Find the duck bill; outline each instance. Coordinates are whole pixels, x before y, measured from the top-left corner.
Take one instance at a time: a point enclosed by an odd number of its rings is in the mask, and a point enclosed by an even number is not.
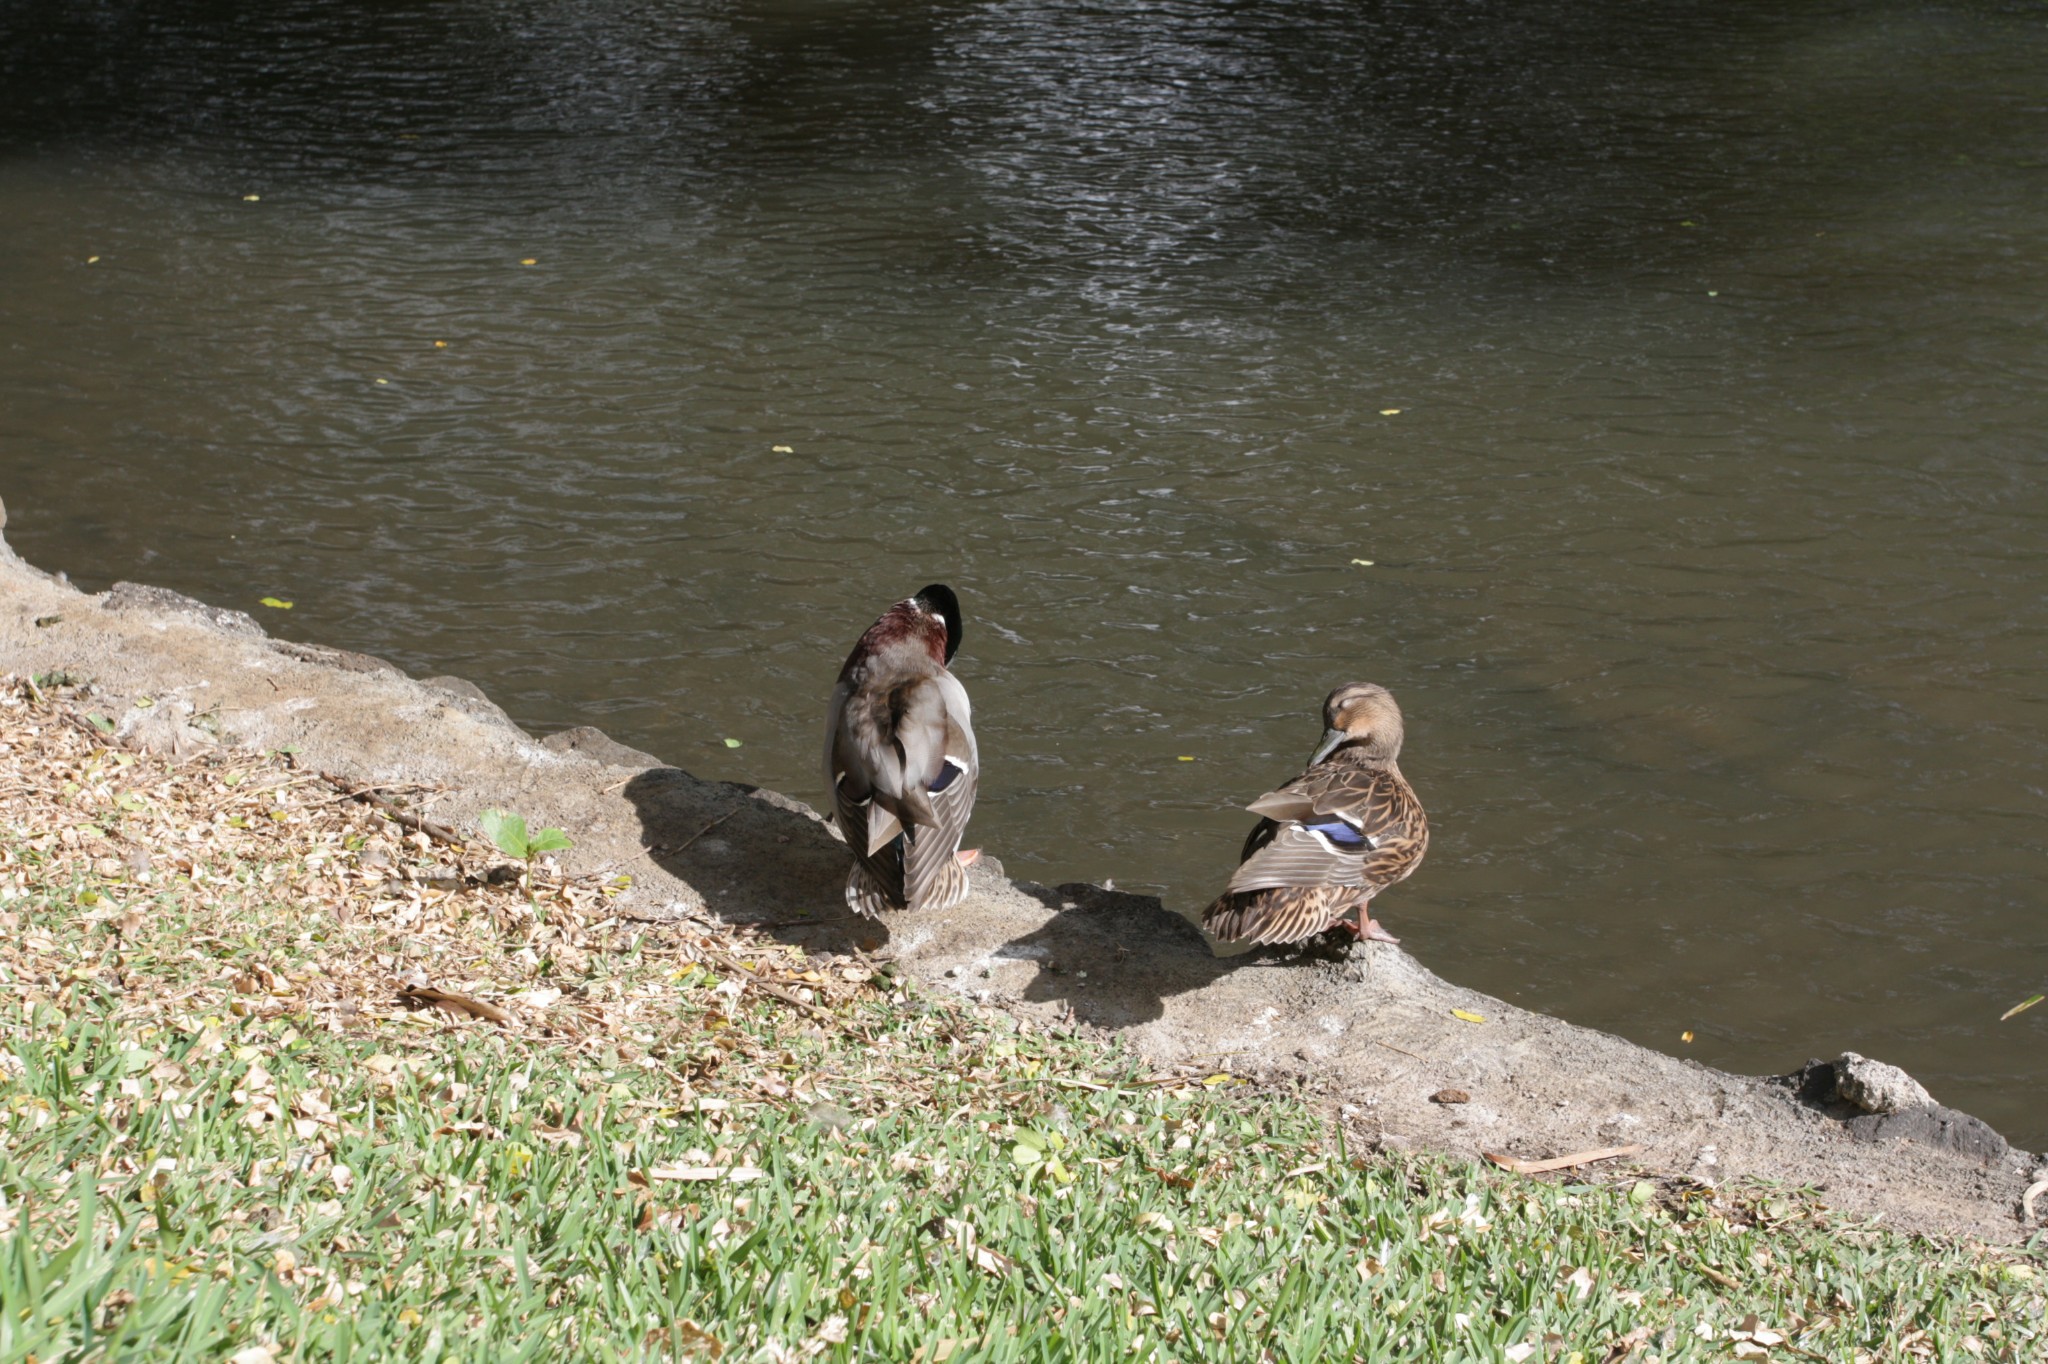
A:
[[[1324,760],[1341,745],[1350,740],[1352,736],[1340,729],[1333,727],[1326,730],[1320,742],[1308,761],[1308,766],[1312,767]]]

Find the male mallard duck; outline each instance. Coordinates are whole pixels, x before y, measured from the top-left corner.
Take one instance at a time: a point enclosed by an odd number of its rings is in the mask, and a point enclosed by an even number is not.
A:
[[[1203,926],[1220,939],[1272,943],[1300,942],[1339,925],[1368,939],[1399,941],[1369,916],[1372,896],[1411,874],[1423,859],[1429,838],[1424,810],[1396,764],[1403,740],[1402,715],[1391,693],[1376,684],[1354,683],[1338,687],[1324,701],[1325,734],[1301,775],[1246,807],[1264,817],[1247,838],[1239,867],[1221,896],[1204,912]],[[1347,917],[1357,910],[1355,930]]]
[[[977,794],[978,760],[967,693],[947,668],[964,633],[957,597],[949,587],[935,584],[892,606],[864,633],[844,663],[830,702],[825,743],[825,774],[832,791],[836,819],[857,859],[844,889],[847,903],[858,914],[876,918],[882,909],[945,909],[959,903],[969,892],[965,865],[976,855],[958,851]]]

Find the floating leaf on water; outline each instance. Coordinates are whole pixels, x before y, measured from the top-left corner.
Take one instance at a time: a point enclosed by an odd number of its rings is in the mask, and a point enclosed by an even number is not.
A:
[[[260,604],[273,609],[288,610],[293,608],[294,602],[271,596],[266,596],[260,599]]]
[[[1192,762],[1197,761],[1193,755],[1178,755],[1177,760],[1181,762]]]
[[[1398,415],[1404,410],[1399,408],[1380,409],[1379,415],[1388,416]]]
[[[533,266],[537,264],[537,258],[524,258],[519,262],[523,266]]]
[[[728,737],[722,740],[725,746],[730,749],[736,749],[742,746],[742,741],[738,739]]]
[[[86,264],[91,265],[99,262],[101,257],[97,255],[93,255],[87,259]]]
[[[1453,1009],[1451,1012],[1453,1016],[1461,1020],[1477,1024],[1486,1022],[1484,1016],[1474,1012],[1462,1009]]]
[[[1694,1041],[1695,1037],[1695,1032],[1689,1029],[1682,1032],[1681,1039],[1684,1043],[1690,1043]]]
[[[772,445],[772,453],[787,454],[794,453],[792,446],[782,444]]]
[[[242,196],[244,202],[259,202],[262,196],[253,193]]]
[[[2032,1007],[2048,997],[2041,994],[2037,994],[2008,1009],[2001,1017],[1999,1021],[2003,1022]]]
[[[1354,558],[1349,562],[1353,565],[1362,566],[1374,566],[1374,560],[1359,558]]]
[[[433,343],[436,348],[446,348],[449,343],[444,340],[437,340]]]
[[[375,383],[379,385],[387,385],[390,380],[383,378],[376,378]]]

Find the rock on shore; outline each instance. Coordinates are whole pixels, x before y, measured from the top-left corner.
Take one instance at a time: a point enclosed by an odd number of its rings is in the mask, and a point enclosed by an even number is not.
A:
[[[1076,883],[1052,887],[1008,880],[993,857],[975,867],[973,896],[952,911],[892,916],[884,926],[848,919],[839,896],[848,856],[833,830],[803,803],[756,787],[702,781],[585,726],[542,740],[522,732],[478,689],[456,678],[415,679],[368,655],[270,639],[251,617],[134,584],[92,597],[22,562],[0,539],[0,672],[90,677],[98,704],[130,744],[178,753],[213,744],[295,748],[310,767],[372,781],[444,785],[434,817],[470,828],[481,808],[504,804],[576,835],[571,864],[617,866],[636,881],[625,912],[644,917],[707,915],[756,924],[815,953],[882,951],[934,988],[963,992],[1042,1022],[1116,1036],[1157,1065],[1212,1065],[1323,1096],[1358,1142],[1537,1158],[1635,1144],[1638,1169],[1711,1182],[1750,1175],[1819,1187],[1830,1205],[1906,1229],[2011,1241],[2025,1234],[2020,1201],[2035,1162],[1977,1120],[1935,1104],[1909,1076],[1850,1055],[1776,1078],[1731,1075],[1523,1009],[1446,982],[1396,946],[1370,943],[1343,953],[1262,951],[1220,960],[1193,927],[1153,899]],[[1465,1102],[1431,1102],[1444,1091],[1462,1091]]]

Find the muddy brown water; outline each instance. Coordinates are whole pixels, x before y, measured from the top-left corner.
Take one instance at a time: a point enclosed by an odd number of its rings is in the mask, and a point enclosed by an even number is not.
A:
[[[1432,812],[1431,858],[1381,916],[1430,967],[1467,985],[1733,1070],[1778,1070],[1847,1047],[1899,1063],[2024,1145],[2047,1146],[2048,1010],[1996,1019],[2048,983],[2048,159],[2048,31],[2031,5],[1064,3],[383,4],[367,11],[288,0],[264,7],[0,4],[0,488],[20,552],[89,586],[140,578],[258,613],[272,630],[472,678],[536,732],[586,722],[691,769],[816,798],[820,711],[843,650],[887,601],[935,578],[957,586],[970,616],[961,659],[987,767],[973,835],[1025,877],[1107,880],[1196,909],[1228,873],[1251,798],[1298,767],[1335,681],[1383,681],[1409,713],[1408,770]]]

